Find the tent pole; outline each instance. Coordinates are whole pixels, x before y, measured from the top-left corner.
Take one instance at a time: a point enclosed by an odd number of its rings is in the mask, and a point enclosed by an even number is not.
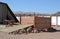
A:
[[[56,16],[56,26],[58,26],[58,16]]]

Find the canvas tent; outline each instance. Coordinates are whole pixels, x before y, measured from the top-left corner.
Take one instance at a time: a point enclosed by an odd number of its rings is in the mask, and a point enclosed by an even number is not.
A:
[[[60,26],[60,12],[56,12],[58,13],[52,15],[52,20],[51,18],[52,25]]]
[[[7,4],[5,3],[0,2],[0,23],[4,23],[4,20],[15,20],[13,21],[18,22],[17,18],[15,16]]]

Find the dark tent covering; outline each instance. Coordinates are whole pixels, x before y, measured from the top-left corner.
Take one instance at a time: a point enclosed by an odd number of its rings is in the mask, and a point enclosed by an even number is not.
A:
[[[60,16],[60,12],[58,12],[52,15],[53,16]]]
[[[18,22],[17,18],[15,16],[9,7],[6,3],[0,2],[0,23],[4,23],[5,20],[15,20],[13,21]]]

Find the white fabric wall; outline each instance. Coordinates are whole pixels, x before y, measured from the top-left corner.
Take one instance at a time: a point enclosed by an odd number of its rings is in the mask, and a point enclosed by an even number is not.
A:
[[[52,16],[51,19],[51,25],[57,25],[55,24],[60,25],[60,17],[59,15],[56,20],[56,17],[57,16]]]
[[[20,17],[16,17],[19,22],[20,22]]]
[[[51,19],[51,25],[56,25],[56,16],[52,16]]]
[[[60,16],[58,16],[58,25],[60,25]]]
[[[50,18],[50,16],[44,16],[42,17],[46,17]]]

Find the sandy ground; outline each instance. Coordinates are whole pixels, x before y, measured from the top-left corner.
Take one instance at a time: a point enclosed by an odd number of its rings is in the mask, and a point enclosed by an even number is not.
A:
[[[0,39],[60,39],[60,31],[56,31],[58,32],[46,32],[34,33],[25,34],[21,34],[11,35],[10,33],[10,35],[6,33],[2,32],[0,32]],[[55,28],[59,30],[60,30],[60,27],[53,27]]]

